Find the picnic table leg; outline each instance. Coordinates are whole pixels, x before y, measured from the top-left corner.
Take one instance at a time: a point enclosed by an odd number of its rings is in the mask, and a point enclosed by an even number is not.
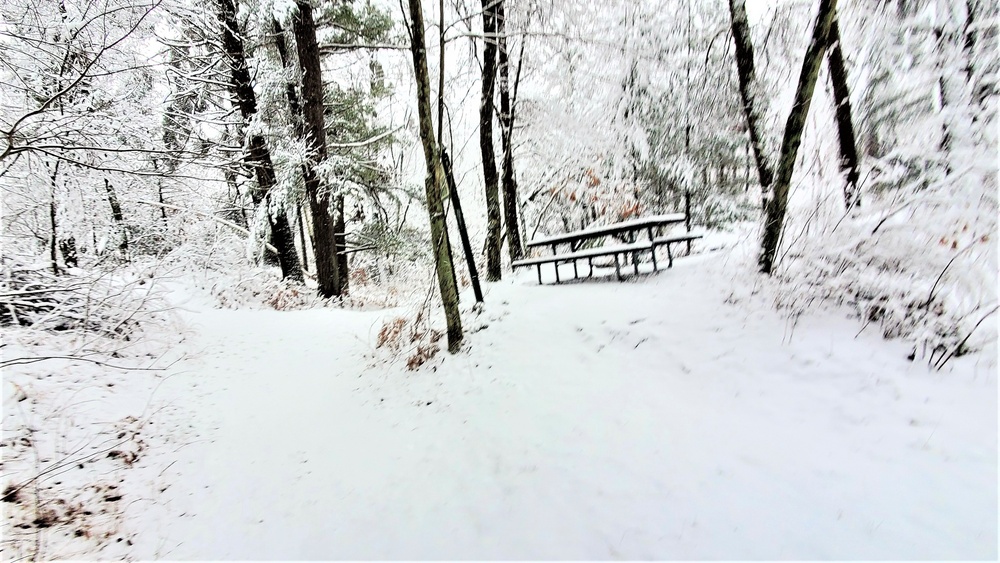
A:
[[[638,265],[639,262],[638,257],[639,252],[633,252],[632,255],[632,260],[634,268],[635,275],[638,276],[639,272]]]
[[[672,258],[671,245],[672,244],[668,243],[666,244],[668,255],[668,267],[672,269]]]
[[[615,253],[614,256],[615,266],[617,278],[620,282],[622,279],[622,274],[621,276],[620,266],[617,253]]]
[[[574,278],[578,278],[579,277],[577,267],[577,262],[574,258],[573,262],[574,274]]]
[[[587,277],[592,277],[593,273],[593,269],[592,258],[591,256],[588,260],[589,272],[589,276]]]
[[[539,263],[540,264],[536,264],[537,271],[539,284],[542,285],[541,268],[541,264]]]
[[[684,194],[685,212],[685,225],[688,235],[691,231],[691,212],[690,191],[685,190]],[[690,255],[691,251],[691,241],[689,238],[686,242],[687,250],[687,255]]]
[[[654,272],[658,270],[657,262],[656,258],[655,249],[656,249],[655,245],[651,245],[651,255],[652,261],[654,268]]]
[[[556,282],[557,284],[560,283],[559,270],[558,272],[559,263],[557,262],[553,262],[555,272]]]

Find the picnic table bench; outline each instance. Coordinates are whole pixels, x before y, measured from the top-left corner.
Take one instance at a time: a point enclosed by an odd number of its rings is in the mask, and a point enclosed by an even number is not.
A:
[[[559,264],[573,263],[574,277],[579,278],[577,261],[583,259],[588,260],[589,276],[593,276],[593,258],[609,256],[614,258],[617,279],[622,280],[620,255],[631,255],[635,274],[638,275],[638,257],[641,253],[650,252],[654,271],[658,269],[655,248],[666,245],[668,257],[668,268],[673,266],[672,244],[686,241],[690,252],[690,242],[704,236],[699,234],[692,234],[689,230],[684,233],[665,235],[656,235],[666,227],[681,223],[689,224],[685,213],[672,213],[635,219],[558,235],[548,236],[530,241],[526,246],[532,248],[551,246],[553,255],[517,260],[512,263],[512,268],[536,266],[540,285],[542,283],[541,270],[542,264],[552,263],[554,267],[556,282],[560,283]],[[598,240],[610,236],[614,236],[624,239],[624,244],[581,249],[586,242]],[[559,245],[569,245],[569,253],[559,254]],[[645,240],[637,240],[640,235],[646,235]]]

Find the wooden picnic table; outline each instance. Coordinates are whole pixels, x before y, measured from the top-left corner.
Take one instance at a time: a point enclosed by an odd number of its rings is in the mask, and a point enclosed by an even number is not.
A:
[[[688,216],[683,213],[672,213],[629,220],[612,224],[588,228],[568,233],[539,238],[528,242],[526,246],[530,248],[552,246],[552,256],[521,259],[512,263],[513,267],[537,266],[539,283],[542,283],[541,272],[541,264],[553,263],[557,283],[560,281],[558,263],[573,263],[574,277],[578,277],[577,260],[586,259],[590,268],[590,275],[593,275],[593,258],[604,256],[613,256],[617,275],[621,280],[621,272],[618,254],[631,255],[636,274],[638,274],[638,265],[637,254],[650,251],[654,271],[658,269],[655,251],[657,246],[667,246],[670,267],[673,261],[671,245],[678,242],[688,242],[690,252],[690,242],[703,236],[687,232],[683,234],[664,236],[654,235],[654,231],[674,224],[687,223]],[[625,240],[623,244],[580,250],[586,241],[597,240],[608,236],[618,236]],[[562,244],[568,244],[571,252],[560,255],[557,247]],[[647,233],[648,239],[644,241],[637,241],[638,234]]]
[[[553,253],[557,253],[557,245],[562,244],[570,244],[571,250],[576,252],[584,242],[610,236],[616,236],[623,235],[626,243],[634,243],[636,239],[636,234],[645,230],[651,242],[654,238],[653,231],[667,226],[685,222],[687,216],[683,213],[671,213],[629,220],[612,224],[588,228],[578,231],[535,239],[527,243],[526,247],[552,246]]]

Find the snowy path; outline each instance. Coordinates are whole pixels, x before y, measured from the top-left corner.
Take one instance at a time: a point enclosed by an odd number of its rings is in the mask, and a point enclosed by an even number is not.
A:
[[[374,363],[369,352],[383,314],[339,311],[270,312],[208,311],[194,315],[205,352],[170,380],[174,392],[187,397],[195,413],[190,423],[202,439],[164,456],[168,488],[158,504],[133,515],[142,532],[135,557],[181,559],[450,559],[643,558],[820,559],[997,558],[997,369],[981,356],[955,363],[952,371],[937,374],[905,360],[906,348],[866,332],[837,313],[803,318],[795,327],[759,304],[725,304],[725,261],[718,258],[688,260],[672,270],[637,283],[593,283],[538,287],[526,276],[490,288],[487,329],[468,336],[473,352],[447,358],[437,369],[411,373]]]

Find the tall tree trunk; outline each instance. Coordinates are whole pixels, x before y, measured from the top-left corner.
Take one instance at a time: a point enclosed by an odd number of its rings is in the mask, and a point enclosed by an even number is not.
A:
[[[435,257],[436,271],[447,323],[448,350],[453,353],[458,351],[463,337],[459,310],[457,289],[453,283],[454,276],[445,229],[446,220],[442,198],[443,190],[446,182],[439,148],[435,142],[432,117],[429,73],[427,65],[424,24],[420,0],[408,0],[411,18],[411,48],[417,85],[419,123],[427,173],[425,185],[427,203],[430,221],[433,252]]]
[[[319,54],[312,9],[308,0],[296,0],[298,11],[293,20],[293,29],[301,72],[303,126],[310,153],[304,168],[305,188],[313,223],[314,247],[314,258],[319,292],[323,297],[340,296],[343,290],[336,245],[336,223],[331,212],[329,195],[322,187],[316,168],[327,156],[323,98],[323,87]]]
[[[112,217],[115,223],[120,238],[118,248],[122,253],[122,257],[127,259],[128,247],[128,234],[125,227],[123,215],[119,201],[115,189],[106,177],[104,182],[109,204],[112,212]]]
[[[306,142],[303,120],[302,108],[296,88],[295,81],[289,78],[284,86],[294,133],[299,140]],[[308,254],[313,242],[313,235],[305,236],[307,228],[303,218],[309,209],[297,201],[294,206],[299,228],[301,251],[301,260],[304,267],[308,271]],[[290,58],[283,29],[277,19],[272,17],[271,23],[276,46],[283,69],[291,75],[293,70],[292,66],[293,62]],[[301,169],[303,179],[308,174],[304,164]]]
[[[828,44],[828,40],[836,9],[836,0],[820,0],[812,37],[804,59],[793,105],[785,127],[779,163],[771,197],[765,199],[764,213],[765,219],[759,265],[763,273],[770,274],[773,269],[787,208],[787,202],[796,158],[822,61]]]
[[[839,28],[838,18],[835,14],[830,30],[829,39],[829,50],[827,55],[836,108],[836,115],[841,169],[845,175],[846,183],[844,189],[845,205],[849,209],[853,206],[860,206],[860,195],[858,191],[859,171],[859,161],[851,108],[847,72],[842,47],[842,41]]]
[[[297,206],[296,221],[298,228],[298,232],[300,239],[300,244],[302,251],[301,258],[304,271],[309,271],[308,250],[310,241],[306,236],[306,229],[304,213],[305,209],[301,207]]]
[[[730,0],[731,24],[734,41],[740,92],[752,150],[762,190],[766,195],[773,181],[773,171],[763,145],[759,109],[756,101],[757,87],[755,69],[754,54],[744,0]]]
[[[439,0],[439,14],[440,18],[438,26],[439,34],[439,71],[438,76],[439,80],[437,102],[437,121],[438,125],[437,138],[437,145],[441,154],[442,164],[444,164],[446,157],[444,151],[444,112],[445,104],[444,100],[445,86],[445,57],[446,49],[444,16],[445,10],[444,0]],[[455,263],[453,251],[451,246],[447,223],[445,221],[445,231],[444,235],[449,251],[449,259],[454,266]],[[455,202],[457,200],[452,196],[450,183],[446,182],[442,189],[450,193],[442,195],[445,202],[450,199]],[[453,267],[452,271],[453,277],[453,283],[458,294],[457,268]],[[456,220],[459,220],[460,212],[456,210]],[[445,165],[446,172],[444,177],[448,178],[447,166]],[[443,203],[447,211],[447,203]]]
[[[292,233],[284,207],[271,211],[270,204],[277,181],[269,150],[262,135],[252,133],[246,140],[248,151],[244,160],[257,178],[257,190],[251,190],[251,197],[256,207],[263,206],[271,228],[270,242],[278,251],[278,261],[284,278],[302,280],[302,274],[294,244]],[[236,18],[236,7],[233,0],[219,0],[219,16],[223,34],[223,43],[232,77],[230,88],[236,105],[243,120],[240,130],[240,136],[246,136],[246,124],[257,114],[257,102],[246,58],[245,47],[239,33]]]
[[[58,234],[56,194],[58,173],[61,161],[56,158],[50,177],[49,220],[50,218],[50,236],[49,245],[50,263],[53,274],[60,275],[57,246],[58,242]]]
[[[483,0],[484,46],[482,85],[482,95],[480,109],[480,144],[484,173],[487,216],[486,250],[487,266],[486,281],[497,281],[501,279],[501,217],[498,174],[493,142],[494,89],[496,78],[497,25],[496,20],[496,0]]]
[[[508,49],[507,45],[504,0],[496,0],[497,34],[499,53],[499,77],[500,115],[503,153],[502,162],[502,183],[504,216],[509,254],[513,262],[523,256],[523,248],[520,234],[517,205],[517,186],[512,151],[513,124],[514,118],[512,104]]]
[[[951,70],[947,68],[947,58],[945,54],[946,46],[958,40],[954,30],[947,27],[943,23],[939,26],[934,28],[934,33],[937,46],[935,55],[937,60],[939,105],[942,116],[942,136],[938,147],[944,154],[944,172],[947,177],[953,173],[952,157],[955,121],[954,110],[948,108],[955,103],[954,91],[962,88],[958,85],[954,85],[950,79]]]

